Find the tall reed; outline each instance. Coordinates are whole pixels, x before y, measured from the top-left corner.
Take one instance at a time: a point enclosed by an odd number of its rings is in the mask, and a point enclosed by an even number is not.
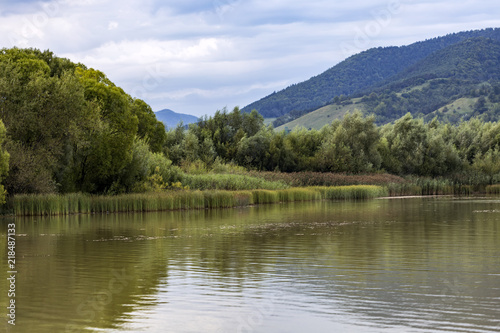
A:
[[[476,186],[453,183],[451,181],[443,179],[417,178],[413,178],[404,183],[390,183],[386,185],[388,191],[390,196],[409,196],[416,195],[420,196],[433,195],[463,195],[468,196],[475,192],[485,192]]]
[[[248,175],[265,179],[269,181],[281,181],[293,187],[326,186],[338,186],[361,185],[377,185],[382,186],[389,183],[402,183],[406,181],[403,178],[398,176],[387,174],[377,174],[349,175],[344,173],[312,172],[308,171],[287,173],[264,171],[248,171]]]
[[[322,199],[321,192],[316,189],[312,188],[292,188],[278,191],[279,201],[284,202],[303,201],[307,201],[318,200]]]
[[[328,187],[315,187],[321,194],[323,199],[338,200],[348,200],[369,199],[388,195],[388,190],[384,187],[372,185],[354,185],[350,186]]]
[[[251,205],[256,204],[268,204],[282,202],[306,201],[326,199],[343,200],[366,199],[387,195],[387,190],[378,186],[342,186],[340,187],[315,187],[272,190],[259,189],[255,190],[241,191],[207,190],[209,191],[188,190],[130,194],[125,194],[113,196],[93,196],[85,194],[47,195],[15,195],[10,201],[15,215],[33,216],[50,215],[64,215],[80,213],[92,213],[143,212],[186,209],[225,208]]]
[[[33,194],[17,195],[9,200],[9,204],[12,208],[13,213],[16,215],[25,215],[29,216],[36,215],[64,215],[78,213],[91,213],[91,196],[87,194],[74,193],[66,195],[47,194],[35,195]]]
[[[492,194],[496,195],[500,194],[500,185],[490,185],[486,186],[486,193],[488,194]]]
[[[207,174],[195,175],[187,174],[183,176],[182,184],[192,189],[205,190],[245,190],[264,189],[271,190],[284,189],[290,187],[282,181],[269,181],[262,178],[235,174]]]

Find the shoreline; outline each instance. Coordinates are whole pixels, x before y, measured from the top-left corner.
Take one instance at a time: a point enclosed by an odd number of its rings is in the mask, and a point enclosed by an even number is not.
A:
[[[367,185],[355,185],[351,186],[293,188],[278,190],[264,190],[260,189],[239,191],[217,190],[188,190],[116,195],[117,196],[94,196],[87,194],[49,195],[16,195],[8,201],[8,207],[4,207],[4,216],[54,216],[80,214],[136,213],[162,211],[202,209],[234,208],[262,204],[270,204],[286,202],[326,200],[358,200],[373,199],[381,196],[388,195],[387,189],[381,186]]]
[[[494,185],[485,193],[477,193],[470,191],[464,193],[448,188],[447,191],[437,190],[424,194],[423,188],[414,188],[410,191],[394,191],[390,186],[368,185],[348,185],[346,186],[326,186],[292,187],[287,189],[271,190],[258,189],[248,190],[187,190],[109,195],[95,195],[76,193],[60,195],[58,194],[18,195],[11,197],[3,208],[0,217],[47,216],[61,216],[89,214],[138,213],[183,210],[194,210],[247,207],[262,204],[273,204],[291,202],[331,200],[403,199],[433,197],[468,197],[476,195],[492,195],[499,194],[496,190],[498,186]]]

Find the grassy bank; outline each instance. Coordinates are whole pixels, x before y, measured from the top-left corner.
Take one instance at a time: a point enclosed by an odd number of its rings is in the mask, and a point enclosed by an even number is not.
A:
[[[128,194],[112,196],[93,196],[85,194],[51,195],[17,195],[11,198],[8,203],[8,210],[13,214],[19,216],[33,216],[102,213],[129,212],[143,212],[186,209],[224,208],[246,206],[254,204],[266,204],[284,202],[322,200],[320,199],[339,200],[352,200],[373,198],[387,195],[387,189],[377,186],[343,186],[339,187],[315,187],[268,190],[261,189],[257,190],[230,191],[218,190],[170,191],[154,193]]]

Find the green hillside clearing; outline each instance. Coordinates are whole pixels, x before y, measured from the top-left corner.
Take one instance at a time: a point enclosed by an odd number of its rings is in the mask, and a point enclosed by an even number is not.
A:
[[[352,113],[357,110],[364,112],[366,111],[365,105],[363,103],[355,104],[342,105],[334,104],[328,105],[317,110],[276,128],[276,131],[291,130],[297,127],[304,127],[308,129],[319,129],[337,119],[340,119],[348,112]]]

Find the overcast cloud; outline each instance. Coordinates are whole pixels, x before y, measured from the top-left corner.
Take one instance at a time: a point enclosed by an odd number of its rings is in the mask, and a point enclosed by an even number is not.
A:
[[[114,82],[133,96],[143,99],[151,105],[155,111],[166,108],[179,112],[197,115],[211,114],[224,107],[244,106],[269,94],[323,72],[352,54],[377,46],[404,45],[454,32],[500,26],[500,3],[492,0],[468,1],[364,0],[356,1],[306,0],[293,1],[271,0],[180,0],[160,1],[102,0],[6,1],[0,0],[0,47],[32,47],[52,50],[55,54],[103,71]]]

